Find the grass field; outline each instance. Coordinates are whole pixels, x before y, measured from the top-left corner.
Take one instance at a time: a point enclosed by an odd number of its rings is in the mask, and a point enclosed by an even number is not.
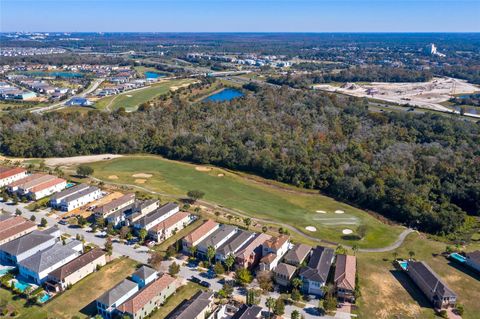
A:
[[[359,318],[420,318],[424,319],[435,318],[435,313],[428,301],[407,275],[397,270],[392,266],[393,253],[357,253],[360,284],[362,296],[359,301]],[[459,302],[465,306],[464,319],[477,319],[480,312],[479,296],[480,286],[480,275],[464,269],[459,268],[439,254],[445,250],[445,244],[427,239],[423,235],[411,234],[407,238],[403,245],[397,250],[398,258],[409,258],[408,251],[414,251],[415,259],[427,262],[432,269],[437,272],[452,290],[457,293]]]
[[[157,156],[129,156],[107,161],[99,162],[91,164],[95,171],[94,176],[103,180],[117,183],[134,184],[159,192],[184,196],[190,190],[200,190],[205,192],[205,200],[240,212],[247,215],[272,221],[288,224],[309,235],[319,238],[350,245],[356,243],[360,247],[382,247],[395,241],[402,228],[383,224],[366,212],[317,193],[302,190],[278,183],[269,186],[265,180],[238,174],[217,168],[207,168],[181,162],[167,160]],[[360,241],[349,240],[342,235],[342,230],[347,228],[354,230],[361,224],[368,224],[369,230],[365,238]],[[137,173],[143,173],[152,174],[150,178],[139,180],[132,176]],[[315,226],[318,231],[310,232],[305,230],[306,226]],[[344,211],[344,214],[335,214],[336,210]],[[327,213],[316,213],[318,209]]]
[[[43,308],[48,314],[50,318],[71,318],[75,316],[82,318],[88,318],[96,315],[96,310],[94,302],[98,297],[124,279],[135,271],[137,264],[135,261],[125,258],[121,258],[113,261],[105,266],[99,271],[87,277],[59,296],[53,299],[50,303],[46,304]]]
[[[95,102],[95,108],[102,110],[108,110],[113,111],[123,106],[128,111],[133,111],[137,109],[140,104],[147,102],[158,96],[168,93],[173,88],[193,82],[193,79],[182,79],[180,80],[170,80],[162,82],[143,88],[108,97],[103,98]]]
[[[191,282],[189,282],[185,285],[176,290],[175,294],[168,298],[166,303],[160,307],[155,313],[151,315],[151,319],[163,319],[183,301],[191,298],[196,292],[200,290],[200,286]]]

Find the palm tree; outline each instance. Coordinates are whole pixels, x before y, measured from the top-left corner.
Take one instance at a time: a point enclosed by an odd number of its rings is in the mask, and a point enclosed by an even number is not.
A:
[[[296,277],[297,278],[293,278],[291,283],[294,288],[297,289],[302,286],[303,282],[300,278]]]
[[[233,265],[235,261],[235,256],[234,258],[233,254],[229,254],[225,260],[225,264],[227,267],[227,272],[230,272],[230,269]]]
[[[189,248],[190,253],[192,257],[196,257],[195,256],[197,250],[197,247],[195,246],[193,246]]]
[[[356,251],[357,252],[359,248],[358,245],[354,244],[352,247],[353,254],[356,255]]]
[[[272,309],[274,308],[276,304],[276,300],[274,298],[270,297],[268,299],[267,297],[266,303],[265,303],[269,311],[269,316],[270,318],[272,313],[271,310]]]
[[[410,259],[413,259],[414,255],[415,257],[415,252],[413,251],[409,251],[409,253],[408,253],[410,257]]]
[[[250,226],[252,221],[251,220],[250,218],[244,218],[244,219],[243,221],[246,226],[246,227],[248,231],[249,226]]]
[[[215,248],[213,246],[209,246],[207,249],[207,257],[209,264],[211,264],[212,258],[215,256],[216,252]]]

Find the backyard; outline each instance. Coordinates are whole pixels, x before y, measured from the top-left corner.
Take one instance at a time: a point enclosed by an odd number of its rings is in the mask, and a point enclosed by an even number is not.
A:
[[[199,166],[182,162],[172,161],[156,156],[129,156],[90,164],[95,171],[94,176],[106,182],[134,185],[167,195],[174,195],[178,197],[184,197],[189,190],[200,190],[205,192],[205,200],[255,218],[260,218],[272,223],[285,223],[310,236],[350,245],[356,244],[360,247],[382,247],[393,243],[403,228],[384,224],[366,212],[317,193],[266,180],[213,167]],[[354,240],[352,235],[359,225],[368,225],[368,230],[363,240]]]

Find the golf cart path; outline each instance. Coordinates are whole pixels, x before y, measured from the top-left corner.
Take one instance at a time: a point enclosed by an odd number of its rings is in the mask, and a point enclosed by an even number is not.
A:
[[[266,223],[278,225],[315,242],[337,246],[340,243],[338,243],[317,238],[307,234],[295,227],[288,224],[284,224],[274,220],[252,217],[241,211],[232,209],[213,203],[202,200],[197,200],[198,203],[208,208],[239,216],[243,218],[249,218],[254,221],[262,223]],[[366,248],[358,249],[359,252],[374,253],[388,252],[399,248],[403,243],[405,239],[410,233],[414,232],[414,229],[407,228],[401,232],[395,242],[387,246],[378,248]],[[92,180],[118,186],[125,186],[134,188],[153,194],[176,199],[182,196],[180,195],[171,194],[155,191],[138,185],[130,184],[118,183],[110,181],[106,181],[95,177],[90,177]],[[350,249],[353,247],[342,245],[346,248]]]

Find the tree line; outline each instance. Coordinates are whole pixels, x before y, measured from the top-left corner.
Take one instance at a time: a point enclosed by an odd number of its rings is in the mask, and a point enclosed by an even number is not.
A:
[[[433,114],[391,113],[369,113],[367,101],[359,98],[331,95],[321,92],[293,90],[284,88],[263,88],[248,94],[243,98],[223,103],[191,103],[177,96],[165,101],[158,99],[138,112],[128,113],[121,109],[114,113],[91,111],[87,113],[48,113],[44,115],[13,113],[0,117],[0,153],[21,157],[50,157],[108,153],[149,153],[162,155],[171,159],[185,160],[245,171],[302,187],[316,189],[335,198],[379,213],[389,218],[434,234],[448,234],[461,228],[468,214],[480,216],[480,145],[478,141],[480,129],[478,124]]]

